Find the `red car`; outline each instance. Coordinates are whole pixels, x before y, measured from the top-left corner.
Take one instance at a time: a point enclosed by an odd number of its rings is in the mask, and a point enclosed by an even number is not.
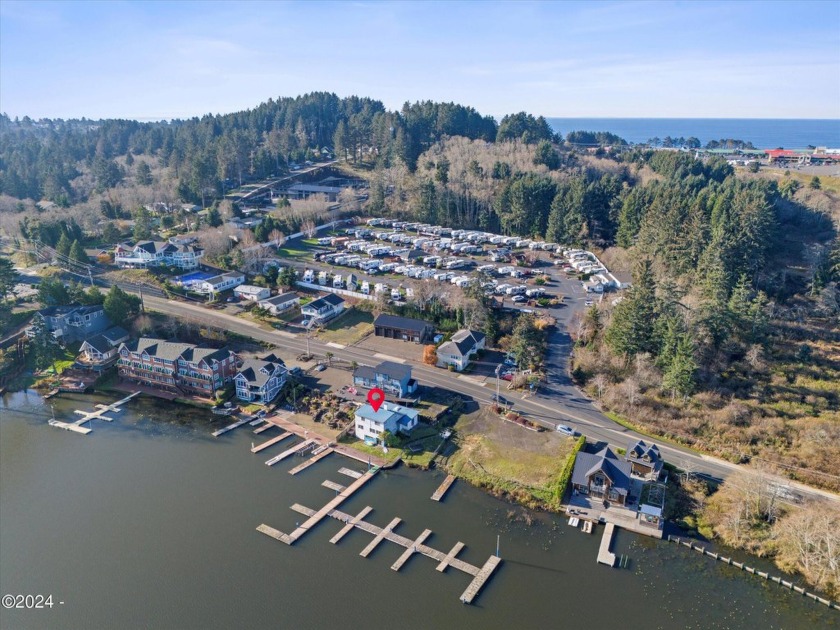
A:
[[[501,379],[508,381],[512,381],[514,376],[513,372],[509,372],[501,375]]]

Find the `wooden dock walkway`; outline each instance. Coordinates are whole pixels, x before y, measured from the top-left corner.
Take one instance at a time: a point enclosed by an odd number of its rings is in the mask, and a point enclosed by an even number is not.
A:
[[[449,474],[446,478],[437,489],[434,493],[431,498],[434,501],[441,501],[449,489],[456,479],[454,475]]]
[[[334,536],[330,539],[330,543],[336,544],[348,533],[355,527],[356,523],[362,520],[372,511],[371,507],[367,506],[356,516],[351,518],[343,528]]]
[[[269,422],[266,422],[266,423],[261,426],[260,426],[253,431],[254,434],[260,434],[270,429],[275,427],[278,426],[274,424]]]
[[[314,455],[303,463],[290,470],[289,474],[295,475],[309,467],[333,453],[334,449],[328,447]]]
[[[236,422],[214,432],[212,434],[213,437],[218,437],[239,427],[249,423],[253,420],[253,416],[246,416],[246,417]]]
[[[484,585],[488,580],[501,562],[501,558],[497,556],[490,556],[478,573],[464,592],[460,597],[461,603],[470,604]]]
[[[373,540],[360,552],[360,556],[364,557],[368,557],[376,548],[396,527],[401,522],[401,518],[396,517],[384,528],[380,529],[378,533],[375,535]]]
[[[345,467],[341,467],[338,472],[352,478],[357,479],[361,477],[363,473],[358,472]]]
[[[433,533],[430,529],[425,529],[415,541],[413,546],[409,547],[405,551],[391,567],[392,570],[399,571],[402,567],[417,551],[417,547],[423,544],[426,539]]]
[[[314,444],[314,440],[305,440],[290,448],[265,462],[266,465],[271,466],[294,454],[295,453],[310,447]]]
[[[375,468],[363,475],[335,497],[319,510],[313,513],[306,521],[290,534],[286,535],[281,533],[284,538],[277,538],[291,545],[298,539],[318,524],[324,517],[328,515],[369,481],[380,470]],[[348,515],[344,515],[348,523],[352,518]]]
[[[465,543],[458,541],[449,553],[445,557],[442,561],[441,560],[435,569],[439,572],[444,572],[453,560],[461,550],[465,547]]]
[[[95,411],[89,412],[81,410],[75,410],[74,413],[79,414],[83,417],[73,422],[65,422],[53,419],[48,421],[48,425],[86,435],[92,432],[92,428],[81,426],[95,419],[111,422],[114,418],[110,418],[104,415],[110,412],[119,413],[121,410],[121,406],[140,394],[140,392],[135,392],[120,400],[110,404],[95,404]]]
[[[293,435],[292,433],[288,432],[281,433],[282,434],[256,446],[251,448],[251,453],[257,453],[275,444],[280,442]]]
[[[613,567],[615,566],[616,557],[615,554],[609,551],[611,544],[615,526],[613,523],[607,523],[603,534],[598,553],[597,562]]]

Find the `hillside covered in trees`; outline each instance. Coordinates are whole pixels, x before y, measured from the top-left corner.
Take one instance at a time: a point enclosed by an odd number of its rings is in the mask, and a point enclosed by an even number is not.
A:
[[[840,486],[840,256],[836,232],[840,217],[837,192],[819,187],[802,187],[789,176],[774,179],[736,171],[719,157],[700,161],[684,151],[635,149],[606,132],[571,132],[565,143],[542,118],[519,112],[498,122],[467,107],[450,103],[408,103],[399,111],[389,111],[377,100],[318,93],[295,98],[282,98],[239,113],[168,122],[0,120],[0,229],[21,236],[32,235],[69,251],[89,237],[113,242],[115,221],[132,213],[136,236],[152,234],[145,205],[176,200],[214,205],[209,223],[216,226],[231,209],[212,201],[239,183],[285,171],[289,164],[331,153],[371,184],[365,212],[531,237],[597,249],[613,268],[633,275],[633,288],[595,304],[570,331],[576,343],[573,376],[610,412],[643,429],[737,461],[768,460],[798,479],[836,489]],[[38,210],[33,199],[55,203],[49,210]],[[600,145],[608,143],[618,148],[608,154]],[[262,242],[279,224],[257,236]]]

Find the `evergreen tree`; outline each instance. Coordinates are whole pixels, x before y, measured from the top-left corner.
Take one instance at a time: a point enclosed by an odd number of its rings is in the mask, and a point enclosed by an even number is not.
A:
[[[18,281],[18,273],[14,268],[12,261],[8,258],[4,257],[0,257],[0,302],[8,296]]]
[[[643,259],[635,269],[633,285],[628,291],[626,296],[615,308],[611,322],[605,333],[605,340],[615,354],[631,356],[642,352],[657,353],[659,343],[655,336],[655,328],[657,308],[656,287],[650,259]]]
[[[149,186],[152,182],[152,175],[150,166],[144,161],[139,161],[136,168],[135,177],[137,184],[144,186]]]
[[[62,351],[55,336],[50,332],[41,316],[36,316],[33,320],[33,334],[31,338],[31,342],[34,350],[35,368],[41,370],[51,366],[55,367],[55,360],[62,355]]]
[[[69,292],[62,281],[56,277],[49,277],[42,280],[38,286],[38,299],[41,304],[45,306],[49,306],[66,305],[71,303],[71,297]]]
[[[135,227],[134,225],[133,235],[135,240],[146,240],[151,238],[152,232],[152,221],[150,213],[146,208],[141,206],[135,211],[134,215]]]
[[[691,339],[688,335],[682,335],[677,343],[674,355],[663,375],[663,389],[670,391],[673,398],[679,397],[687,397],[693,393],[695,385],[695,375],[698,367],[694,357],[694,348]]]
[[[89,259],[82,244],[78,240],[74,240],[71,247],[70,251],[69,256],[72,260],[85,264],[89,264]]]
[[[104,310],[106,314],[112,322],[124,326],[135,318],[140,312],[141,301],[139,297],[131,295],[120,289],[117,285],[113,285],[108,293],[105,297],[103,303]]]
[[[58,254],[63,255],[61,256],[69,257],[72,246],[72,241],[68,236],[66,232],[62,231],[61,235],[55,248]]]

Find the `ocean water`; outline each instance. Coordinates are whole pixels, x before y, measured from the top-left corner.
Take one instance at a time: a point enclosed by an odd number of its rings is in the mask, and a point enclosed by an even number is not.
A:
[[[791,149],[804,148],[810,145],[826,147],[840,148],[840,119],[722,119],[676,118],[546,118],[555,131],[564,135],[574,130],[611,132],[631,143],[643,143],[654,137],[663,138],[667,136],[688,138],[693,136],[699,139],[704,146],[708,141],[731,138],[750,142],[758,149],[783,148]]]

